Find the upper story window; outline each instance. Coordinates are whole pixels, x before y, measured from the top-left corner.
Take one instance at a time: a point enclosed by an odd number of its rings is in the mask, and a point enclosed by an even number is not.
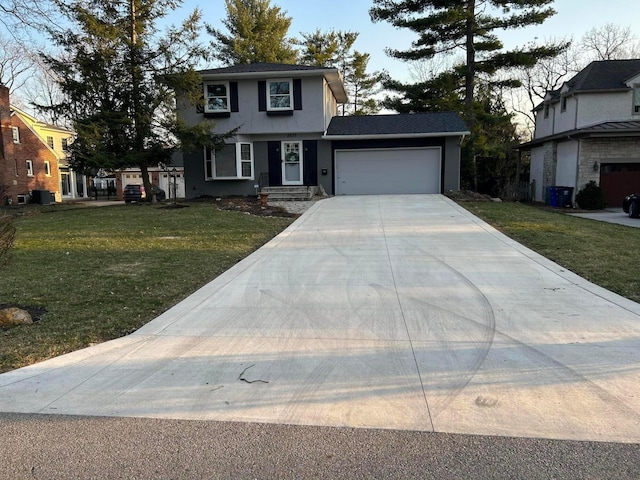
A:
[[[68,139],[66,138],[62,138],[61,141],[61,146],[63,151],[66,151],[68,148]]]
[[[49,161],[45,161],[44,163],[45,173],[46,176],[51,176],[51,172],[50,163]]]
[[[280,79],[278,80],[271,80],[267,81],[267,93],[268,97],[267,102],[267,110],[273,111],[282,110],[293,110],[293,88],[291,79]]]
[[[27,172],[27,176],[34,176],[33,164],[32,160],[27,160],[26,163]]]
[[[633,109],[634,114],[640,114],[640,86],[635,86],[634,89],[634,111]]]
[[[561,112],[562,112],[566,111],[567,105],[567,98],[566,96],[562,96],[561,99]]]
[[[51,136],[47,136],[47,145],[52,149],[54,149],[54,138]]]
[[[544,106],[544,118],[548,118],[549,117],[549,113],[550,107],[548,103],[545,103]]]
[[[20,143],[20,134],[19,127],[12,127],[12,131],[13,143]]]
[[[225,83],[215,83],[205,84],[205,104],[204,109],[205,113],[229,112],[230,108],[229,83],[223,82]]]
[[[234,144],[228,144],[220,150],[215,151],[207,147],[204,152],[204,164],[205,180],[219,180],[250,179],[254,179],[254,167],[253,144],[246,142],[241,142]]]

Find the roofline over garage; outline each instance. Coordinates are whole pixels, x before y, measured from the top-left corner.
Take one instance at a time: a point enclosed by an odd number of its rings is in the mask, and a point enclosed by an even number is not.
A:
[[[463,131],[461,132],[441,132],[419,133],[409,133],[387,134],[377,134],[355,135],[329,135],[325,134],[320,138],[327,140],[363,140],[386,139],[396,139],[419,138],[442,137],[454,137],[459,136],[463,138],[471,133],[468,131]]]

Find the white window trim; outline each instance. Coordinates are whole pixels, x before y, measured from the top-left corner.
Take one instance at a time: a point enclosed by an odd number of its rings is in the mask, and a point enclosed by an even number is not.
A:
[[[52,176],[51,175],[51,171],[50,162],[48,161],[44,161],[45,175],[48,177]]]
[[[230,104],[231,100],[230,95],[230,86],[229,82],[205,82],[204,85],[204,113],[223,113],[230,112]],[[209,106],[208,99],[209,99],[208,92],[208,85],[225,85],[226,89],[226,97],[211,97],[214,98],[226,98],[227,109],[209,109],[208,104]]]
[[[208,148],[204,148],[204,177],[205,181],[209,181],[214,180],[215,170],[215,165],[214,161],[215,157],[215,150]],[[208,170],[211,170],[211,175],[208,175]],[[210,168],[207,167],[210,166]]]
[[[32,177],[34,176],[33,164],[32,160],[26,160],[27,174],[27,176]]]
[[[49,147],[49,148],[53,150],[55,146],[55,141],[53,136],[47,136],[46,138],[46,142]]]
[[[204,173],[205,181],[220,180],[253,180],[255,176],[254,173],[255,169],[254,150],[252,142],[236,142],[235,144],[236,176],[217,176],[215,160],[216,157],[214,149],[204,148]],[[250,160],[243,160],[241,156],[241,151],[242,145],[250,145]],[[242,176],[242,164],[250,161],[250,166],[251,174],[248,176]],[[207,164],[210,161],[212,176],[207,176]],[[210,151],[210,157],[207,155]]]
[[[13,143],[18,144],[20,143],[20,132],[19,127],[15,127],[15,125],[12,129]]]
[[[270,79],[266,81],[266,89],[267,111],[290,111],[294,109],[293,88],[293,78],[284,78],[282,79]],[[289,107],[272,107],[271,102],[270,83],[282,83],[287,81],[289,84]],[[284,94],[280,94],[276,96],[285,96]]]

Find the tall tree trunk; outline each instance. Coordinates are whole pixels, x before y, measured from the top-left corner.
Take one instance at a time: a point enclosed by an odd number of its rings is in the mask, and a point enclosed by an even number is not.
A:
[[[467,0],[466,37],[466,63],[465,86],[465,119],[471,134],[468,140],[468,160],[471,166],[471,189],[477,191],[477,170],[475,154],[475,124],[476,122],[474,109],[475,81],[476,66],[474,36],[476,27],[475,14],[475,0]]]

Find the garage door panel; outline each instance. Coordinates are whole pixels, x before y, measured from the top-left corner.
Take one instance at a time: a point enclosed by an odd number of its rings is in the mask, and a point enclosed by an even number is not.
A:
[[[336,191],[337,195],[378,194],[440,193],[440,148],[413,148],[412,149],[342,150],[336,151]]]

